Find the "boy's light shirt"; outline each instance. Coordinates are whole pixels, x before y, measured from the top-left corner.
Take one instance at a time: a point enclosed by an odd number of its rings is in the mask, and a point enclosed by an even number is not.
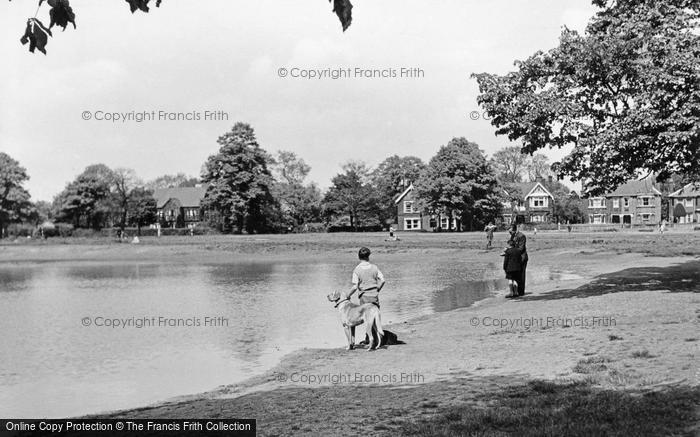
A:
[[[372,267],[373,266],[370,262],[366,261],[362,260],[364,261],[361,261],[353,272],[352,277],[352,283],[355,285],[359,285],[359,277],[357,276],[356,269],[358,268],[367,269]],[[377,278],[380,282],[384,282],[384,277],[381,271],[377,268]]]

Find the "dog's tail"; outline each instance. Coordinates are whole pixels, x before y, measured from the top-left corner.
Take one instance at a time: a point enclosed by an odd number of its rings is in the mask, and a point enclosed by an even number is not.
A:
[[[379,310],[375,308],[375,310],[372,315],[372,319],[370,322],[370,330],[372,326],[372,325],[376,326],[378,334],[382,337],[384,336],[384,332],[382,326],[381,319],[381,315]]]

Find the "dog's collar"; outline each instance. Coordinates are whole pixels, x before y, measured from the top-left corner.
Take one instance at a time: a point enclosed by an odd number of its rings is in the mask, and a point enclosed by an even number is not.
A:
[[[336,308],[342,303],[346,301],[350,301],[350,298],[346,298],[341,300],[339,299],[337,302],[334,307]]]

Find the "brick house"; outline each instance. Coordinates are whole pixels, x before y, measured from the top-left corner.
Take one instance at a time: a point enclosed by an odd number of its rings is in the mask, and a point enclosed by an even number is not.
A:
[[[649,179],[630,181],[620,186],[614,191],[603,196],[588,198],[587,213],[588,224],[617,224],[628,225],[657,224],[662,220],[661,213],[661,206],[662,194]]]
[[[183,187],[160,189],[156,189],[153,195],[156,200],[158,221],[163,224],[169,227],[186,227],[199,223],[202,219],[202,210],[201,203],[206,193],[207,186],[197,186],[195,187]]]
[[[700,182],[696,182],[688,184],[679,190],[669,195],[669,222],[677,222],[682,224],[689,223],[700,223]]]
[[[459,221],[454,215],[451,220],[445,215],[423,213],[417,206],[417,201],[413,184],[411,184],[394,201],[397,208],[398,226],[398,231],[431,231],[442,230],[446,231],[451,230],[456,231],[461,229]]]
[[[502,204],[502,220],[504,224],[508,225],[512,223],[548,223],[552,221],[554,210],[554,197],[540,181],[521,183],[512,184],[520,191],[522,198],[504,201]],[[508,199],[512,196],[504,188],[504,193]]]

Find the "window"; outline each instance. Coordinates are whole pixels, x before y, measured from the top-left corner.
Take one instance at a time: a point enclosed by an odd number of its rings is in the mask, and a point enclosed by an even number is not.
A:
[[[615,198],[614,200],[613,198],[613,207],[615,208],[619,208],[620,204],[619,198]]]
[[[534,215],[532,216],[531,217],[531,221],[534,222],[544,222],[544,216],[540,215]]]
[[[594,216],[593,214],[593,219],[592,223],[597,224],[605,224],[605,215],[601,214],[595,214]]]
[[[643,197],[641,198],[642,204],[642,206],[650,206],[651,204],[651,199],[648,197]]]
[[[603,198],[593,198],[589,199],[589,207],[592,208],[600,208],[605,207],[605,199]]]
[[[441,217],[440,224],[441,229],[449,229],[449,218],[447,217]]]
[[[404,201],[404,213],[412,213],[416,212],[413,207],[414,202],[412,201]]]
[[[419,218],[407,218],[405,219],[404,220],[404,225],[405,230],[414,230],[421,229],[421,225],[420,220]]]
[[[546,207],[547,205],[547,198],[545,197],[532,197],[530,201],[530,206],[533,207]]]
[[[642,214],[640,214],[643,222],[648,222],[650,218],[650,214],[646,213]]]
[[[623,201],[623,206],[625,207],[629,207],[629,200],[628,198],[624,198]]]
[[[684,200],[684,206],[692,208],[693,206],[693,200],[692,198],[688,198]]]

